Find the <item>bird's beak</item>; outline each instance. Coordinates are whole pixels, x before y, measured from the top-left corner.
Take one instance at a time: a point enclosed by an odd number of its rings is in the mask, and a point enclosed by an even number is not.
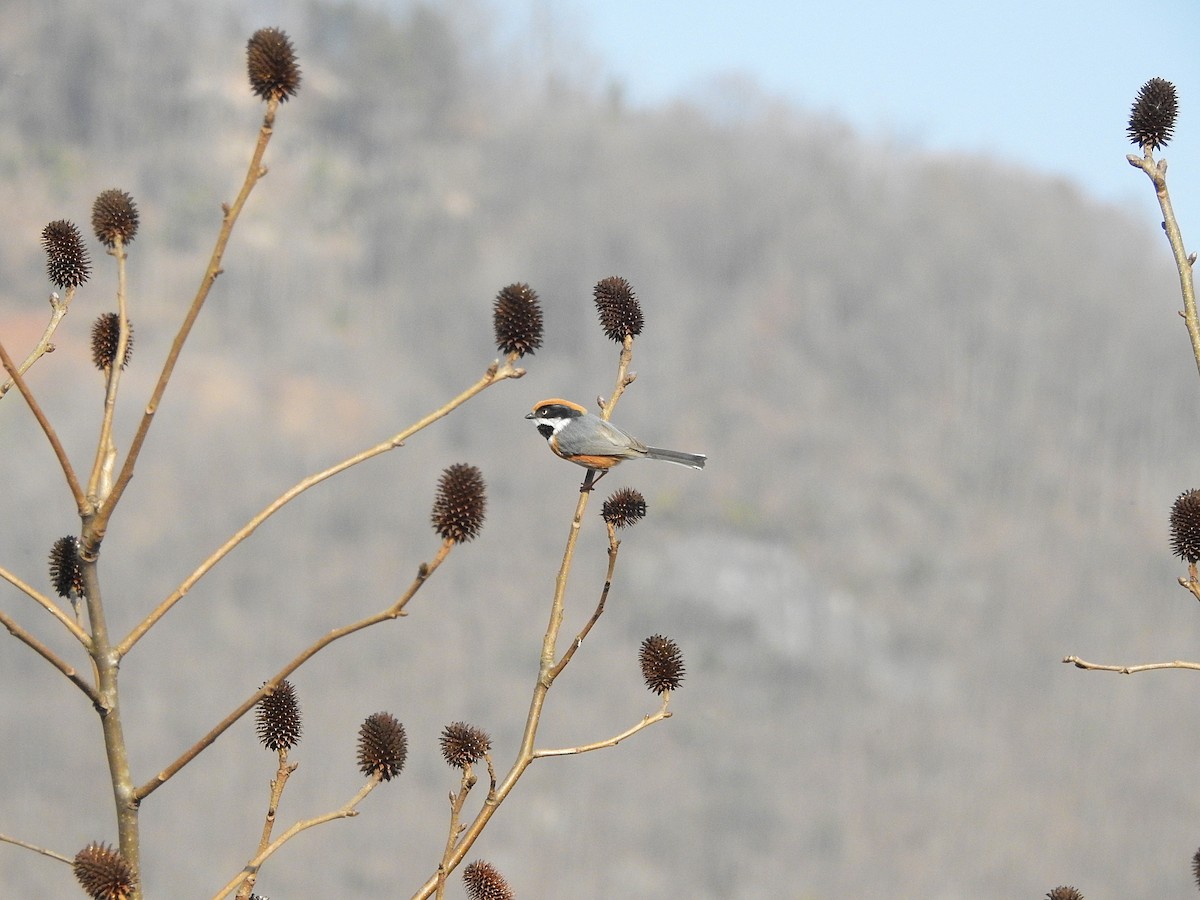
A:
[[[524,418],[527,419],[532,419],[536,418],[535,414],[531,412],[531,413],[525,415]]]

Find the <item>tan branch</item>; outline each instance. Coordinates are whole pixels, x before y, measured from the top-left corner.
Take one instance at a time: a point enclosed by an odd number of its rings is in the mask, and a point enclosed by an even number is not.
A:
[[[0,363],[8,373],[25,400],[27,405],[37,420],[49,442],[60,464],[81,516],[90,513],[90,507],[65,450],[56,432],[2,343],[0,343]]]
[[[119,659],[113,651],[109,637],[95,552],[82,548],[80,554],[84,598],[87,608],[92,640],[90,656],[94,666],[98,698],[96,708],[99,716],[116,815],[120,853],[133,870],[136,878],[140,870],[140,833],[139,802],[135,796],[128,749],[123,727],[123,716],[119,687]],[[133,891],[130,900],[141,900],[140,886]]]
[[[578,538],[590,495],[589,491],[581,490],[570,527],[566,546],[556,581],[547,628],[543,638],[538,677],[534,687],[522,740],[515,760],[504,780],[496,787],[493,773],[493,787],[476,817],[466,829],[451,855],[443,860],[438,869],[413,896],[415,900],[424,900],[435,893],[447,874],[460,864],[499,807],[535,758],[535,740],[547,694],[562,666],[555,662],[556,648],[565,610],[565,595]],[[610,416],[624,389],[636,376],[627,373],[632,356],[632,337],[628,335],[623,343],[614,395],[606,402],[599,400],[605,419]],[[590,485],[591,469],[584,486]],[[582,641],[590,624],[577,640]],[[642,723],[635,730],[645,727]]]
[[[605,421],[609,420],[616,405],[626,388],[636,380],[637,374],[628,371],[632,358],[633,336],[627,334],[623,341],[620,355],[616,382],[612,396],[607,400],[597,396],[597,402],[601,412],[601,416]]]
[[[609,528],[610,545],[608,552],[609,561],[605,580],[597,606],[589,620],[582,628],[557,664],[552,669],[550,674],[551,680],[555,679],[568,664],[605,610],[606,602],[611,588],[620,542],[616,539],[614,527],[610,523]]]
[[[270,846],[270,841],[281,797],[288,780],[299,764],[288,762],[288,748],[282,747],[278,749],[278,765],[276,775],[271,782],[269,803],[257,851],[258,855],[262,853]],[[237,892],[237,900],[245,900],[249,898],[257,879],[257,866],[246,873],[244,880]]]
[[[0,842],[10,844],[21,847],[70,865],[74,865],[74,859],[59,853],[7,835],[0,834]]]
[[[105,394],[104,409],[94,462],[87,486],[87,495],[94,508],[101,508],[112,489],[112,473],[117,453],[112,434],[112,428],[121,377],[129,339],[129,325],[126,300],[127,290],[127,255],[122,234],[114,234],[113,247],[109,252],[117,261],[118,341],[116,351],[111,364],[105,370]]]
[[[39,342],[18,368],[19,374],[24,375],[34,363],[44,355],[53,352],[55,347],[51,339],[58,326],[67,313],[71,302],[75,294],[76,288],[72,286],[67,288],[64,297],[60,299],[59,295],[53,291],[50,295],[49,302],[52,310],[50,319]],[[2,397],[16,384],[11,377],[0,386],[0,397]]]
[[[273,97],[267,102],[267,109],[243,184],[233,204],[225,207],[222,223],[207,267],[192,303],[176,335],[123,464],[104,505],[91,524],[90,532],[84,535],[86,544],[97,547],[102,541],[112,514],[130,481],[149,429],[163,397],[185,343],[204,305],[216,278],[220,275],[223,256],[234,227],[253,188],[266,173],[262,160],[273,131],[278,99]]]
[[[357,805],[376,787],[381,783],[378,774],[366,782],[362,789],[342,807],[327,813],[296,822],[275,841],[249,861],[244,869],[219,891],[213,895],[212,900],[221,900],[237,889],[247,879],[256,875],[264,862],[293,837],[308,829],[337,819],[358,816]]]
[[[451,812],[447,838],[442,860],[438,867],[437,875],[436,896],[440,900],[444,897],[446,880],[449,871],[448,862],[451,858],[458,839],[464,829],[460,823],[461,813],[467,797],[477,780],[470,765],[466,765],[463,769],[459,791],[450,795]],[[494,789],[494,778],[492,786]]]
[[[522,377],[526,371],[513,365],[516,357],[514,353],[502,363],[493,363],[480,380],[447,403],[399,433],[387,439],[295,484],[254,516],[213,553],[141,622],[133,630],[116,649],[122,658],[166,613],[190,591],[201,578],[268,519],[288,503],[316,485],[358,464],[403,445],[408,438],[442,418],[485,389],[505,379]]]
[[[89,650],[92,644],[90,636],[85,632],[75,620],[70,617],[55,603],[6,569],[0,566],[0,578],[7,581],[27,595],[63,624],[84,647]]]
[[[1183,313],[1197,366],[1200,371],[1200,318],[1197,313],[1193,274],[1194,256],[1187,254],[1169,194],[1166,177],[1167,163],[1166,159],[1154,160],[1152,151],[1147,147],[1143,156],[1129,155],[1127,159],[1131,165],[1142,170],[1150,179],[1154,186],[1163,217],[1163,227],[1174,257],[1179,275],[1184,307]]]
[[[76,669],[70,665],[47,646],[19,625],[6,613],[0,611],[0,623],[16,638],[24,643],[57,669],[82,691],[96,707],[100,706],[100,698],[95,687],[85,681]]]
[[[209,746],[281,682],[313,656],[337,640],[379,623],[405,615],[404,608],[428,578],[440,565],[455,545],[445,540],[438,552],[431,561],[420,566],[416,577],[405,593],[387,609],[346,626],[331,631],[313,643],[294,658],[275,675],[172,763],[133,793],[139,802],[167,781]]]
[[[670,691],[663,693],[663,699],[660,709],[619,734],[603,740],[584,745],[566,748],[538,750],[534,752],[534,758],[541,758],[574,755],[612,747],[653,724],[673,716],[668,708],[670,697]]]
[[[1177,660],[1167,662],[1133,665],[1114,665],[1091,663],[1072,655],[1065,657],[1062,661],[1082,669],[1114,672],[1122,674],[1134,674],[1146,671],[1165,669],[1186,669],[1200,671],[1200,663]]]

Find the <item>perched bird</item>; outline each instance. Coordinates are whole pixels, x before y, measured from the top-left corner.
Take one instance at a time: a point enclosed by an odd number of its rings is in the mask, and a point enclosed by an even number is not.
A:
[[[650,447],[609,422],[588,412],[584,407],[566,400],[556,398],[540,401],[525,418],[533,420],[555,455],[589,469],[581,490],[588,490],[610,469],[624,460],[644,458],[662,460],[696,469],[704,469],[707,456],[679,451]]]

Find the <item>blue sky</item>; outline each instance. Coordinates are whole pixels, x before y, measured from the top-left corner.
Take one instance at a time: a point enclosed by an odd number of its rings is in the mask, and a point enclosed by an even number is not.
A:
[[[557,35],[570,53],[579,43],[590,50],[597,77],[620,82],[630,103],[649,106],[698,92],[720,75],[749,76],[766,90],[806,109],[836,115],[864,135],[912,147],[985,154],[1074,179],[1094,196],[1125,205],[1157,223],[1157,205],[1146,177],[1123,161],[1130,148],[1123,135],[1129,108],[1139,86],[1154,75],[1173,81],[1179,90],[1182,118],[1167,152],[1170,190],[1189,246],[1200,248],[1200,0],[1159,0],[1143,4],[1074,0],[898,0],[844,0],[837,4],[807,0],[741,0],[737,4],[675,0],[494,0],[493,8],[508,25]]]

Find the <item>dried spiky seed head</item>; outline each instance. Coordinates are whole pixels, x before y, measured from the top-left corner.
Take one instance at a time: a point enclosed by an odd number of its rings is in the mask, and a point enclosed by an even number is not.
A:
[[[504,354],[533,355],[534,351],[542,346],[543,330],[543,317],[541,307],[536,292],[527,284],[519,283],[503,287],[497,295],[493,309],[494,328],[498,350]]]
[[[47,275],[52,284],[62,289],[78,287],[89,279],[91,263],[79,229],[69,220],[57,220],[46,225],[42,233],[42,244],[47,255]]]
[[[594,296],[600,322],[607,336],[616,343],[622,343],[627,335],[635,336],[641,333],[643,325],[643,318],[639,303],[629,282],[624,277],[612,276],[599,281],[594,289]]]
[[[94,201],[92,216],[92,226],[97,239],[106,246],[113,247],[119,237],[124,245],[132,242],[137,232],[139,223],[138,211],[131,195],[118,189],[109,189],[102,192]]]
[[[92,842],[75,856],[73,866],[75,876],[86,893],[95,900],[126,900],[132,893],[136,883],[132,869],[119,852],[102,843]]]
[[[653,635],[642,642],[639,657],[642,674],[648,689],[658,694],[677,689],[682,681],[685,671],[681,653],[678,646],[673,640],[661,635]]]
[[[407,738],[403,725],[387,712],[379,712],[368,717],[360,728],[358,758],[360,770],[365,775],[378,777],[383,781],[387,781],[399,775],[405,763],[407,754]]]
[[[1138,147],[1154,150],[1166,145],[1171,138],[1178,111],[1176,89],[1172,83],[1161,78],[1155,77],[1146,82],[1140,89],[1131,110],[1127,132],[1130,141]]]
[[[84,594],[83,573],[78,551],[78,538],[72,534],[60,538],[53,544],[49,559],[49,576],[56,593],[61,597],[71,599],[73,606]]]
[[[485,860],[476,860],[466,866],[463,871],[464,882],[470,900],[513,900],[514,894],[504,878],[494,866]]]
[[[1084,900],[1082,893],[1072,886],[1059,886],[1047,893],[1047,900]]]
[[[298,92],[301,76],[295,51],[290,39],[284,31],[270,27],[257,30],[249,40],[247,46],[247,66],[250,83],[254,94],[264,100],[276,99],[283,103]]]
[[[1193,875],[1198,887],[1200,887],[1200,849],[1198,849],[1192,859],[1192,867]]]
[[[111,367],[118,352],[120,336],[120,322],[119,313],[104,313],[96,319],[92,328],[92,349],[93,361],[97,368],[103,371]],[[127,342],[121,368],[125,368],[131,360],[133,345],[133,327],[129,322]]]
[[[1191,565],[1200,561],[1200,490],[1193,489],[1181,493],[1174,502],[1170,516],[1170,527],[1173,552]]]
[[[617,528],[622,528],[631,526],[646,516],[647,506],[644,496],[638,490],[628,487],[624,487],[615,491],[602,503],[601,517],[608,523]]]
[[[292,749],[298,742],[302,732],[301,716],[294,686],[285,678],[273,690],[259,701],[256,715],[257,733],[260,741],[267,749],[275,751]]]
[[[483,730],[463,722],[454,722],[444,728],[440,740],[441,750],[446,763],[452,767],[462,769],[477,762],[491,751],[491,739]]]
[[[444,540],[460,543],[473,539],[479,532],[485,517],[486,505],[486,486],[481,473],[477,467],[462,462],[446,468],[440,478],[431,516],[434,529]]]

